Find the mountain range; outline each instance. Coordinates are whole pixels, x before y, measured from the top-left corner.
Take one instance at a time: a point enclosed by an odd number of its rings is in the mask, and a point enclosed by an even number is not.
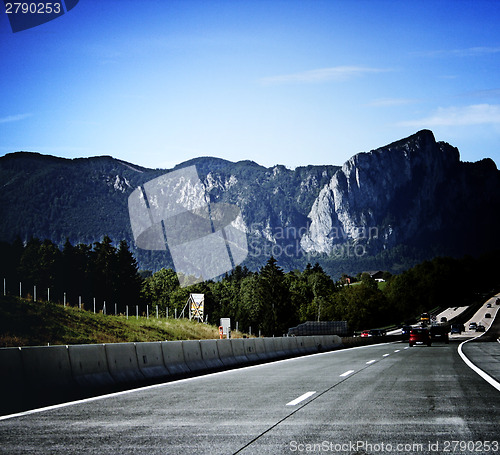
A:
[[[201,157],[179,164],[173,169],[149,169],[108,156],[68,159],[28,152],[10,153],[0,158],[0,241],[11,242],[17,237],[25,241],[31,237],[50,240],[61,246],[64,242],[92,244],[107,235],[115,242],[125,239],[138,260],[140,268],[154,271],[164,267],[173,267],[169,251],[148,251],[136,248],[129,217],[128,198],[132,192],[151,180],[175,170],[195,165],[209,202],[235,204],[240,209],[250,253],[242,264],[253,271],[262,266],[272,254],[286,271],[304,267],[308,263],[318,262],[331,275],[337,277],[342,273],[354,274],[364,270],[382,269],[397,272],[418,262],[438,255],[461,256],[468,254],[477,255],[497,248],[500,213],[500,173],[491,158],[472,163],[461,162],[458,149],[447,143],[436,141],[431,131],[423,130],[411,136],[375,150],[356,154],[341,166],[328,165],[298,167],[292,170],[280,165],[268,168],[251,161],[234,162],[212,157]]]

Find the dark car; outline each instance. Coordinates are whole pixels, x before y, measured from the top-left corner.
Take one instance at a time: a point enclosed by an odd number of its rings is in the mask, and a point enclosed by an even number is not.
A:
[[[445,325],[437,325],[431,326],[430,331],[430,336],[432,341],[439,340],[446,342],[444,343],[449,343],[449,336],[450,328],[447,324]]]
[[[440,320],[441,323],[443,323],[447,322],[447,318],[445,317],[441,317]]]
[[[381,329],[374,329],[370,330],[370,335],[375,337],[384,336],[386,335],[386,331]]]
[[[485,332],[485,326],[481,324],[478,324],[475,330],[477,332]]]
[[[431,346],[431,338],[429,332],[430,331],[425,328],[412,328],[409,339],[409,346],[411,347],[415,345],[416,344],[427,344],[427,346]]]
[[[485,316],[485,318],[491,318],[491,314],[490,313],[486,313]]]
[[[492,307],[491,303],[488,303],[486,307],[489,308],[491,308]]]
[[[452,324],[451,327],[451,334],[460,334],[465,331],[465,326],[462,324]]]
[[[477,323],[475,322],[471,322],[469,325],[469,331],[475,331],[475,330],[477,327]]]

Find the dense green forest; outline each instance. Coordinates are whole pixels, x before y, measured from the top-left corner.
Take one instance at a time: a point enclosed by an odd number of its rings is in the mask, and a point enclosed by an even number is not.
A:
[[[219,318],[228,317],[242,329],[268,336],[286,334],[289,328],[308,320],[346,320],[352,330],[386,326],[410,320],[422,312],[438,307],[467,305],[483,298],[485,294],[500,289],[500,252],[496,251],[478,258],[468,257],[457,259],[440,257],[422,263],[397,275],[385,274],[386,284],[382,287],[366,273],[358,275],[355,284],[347,284],[344,277],[335,283],[319,264],[307,264],[303,270],[295,270],[285,273],[275,258],[270,257],[265,265],[255,272],[239,266],[217,281],[208,281],[181,288],[176,273],[170,269],[162,269],[155,273],[139,271],[136,261],[125,240],[114,246],[108,236],[91,245],[80,244],[75,246],[68,241],[61,250],[52,241],[32,239],[25,244],[18,240],[11,243],[0,243],[0,276],[4,281],[4,293],[33,298],[36,286],[37,300],[59,302],[75,306],[82,302],[85,309],[91,310],[95,298],[98,311],[102,311],[105,301],[109,312],[125,313],[127,305],[134,309],[138,305],[142,314],[149,308],[158,307],[161,315],[180,315],[191,293],[205,293],[205,313],[211,323],[218,324]]]

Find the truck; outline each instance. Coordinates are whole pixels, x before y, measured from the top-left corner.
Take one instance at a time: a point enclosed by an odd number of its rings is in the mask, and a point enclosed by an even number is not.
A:
[[[350,331],[346,321],[308,321],[295,327],[293,327],[288,330],[288,336],[300,336],[323,335],[336,335],[343,337],[352,336],[352,331]]]

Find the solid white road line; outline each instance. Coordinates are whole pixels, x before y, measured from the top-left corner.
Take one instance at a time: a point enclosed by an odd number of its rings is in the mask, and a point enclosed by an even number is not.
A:
[[[308,398],[316,393],[315,391],[309,391],[300,396],[294,400],[293,400],[286,404],[286,406],[292,406],[296,405],[301,402]]]
[[[345,377],[353,373],[355,371],[353,370],[349,370],[340,375],[340,377]]]
[[[485,334],[483,333],[477,337],[467,340],[461,343],[458,348],[458,352],[462,359],[466,364],[468,366],[474,371],[481,377],[496,389],[500,392],[500,383],[493,378],[470,361],[462,351],[462,346],[466,343],[480,337]]]

